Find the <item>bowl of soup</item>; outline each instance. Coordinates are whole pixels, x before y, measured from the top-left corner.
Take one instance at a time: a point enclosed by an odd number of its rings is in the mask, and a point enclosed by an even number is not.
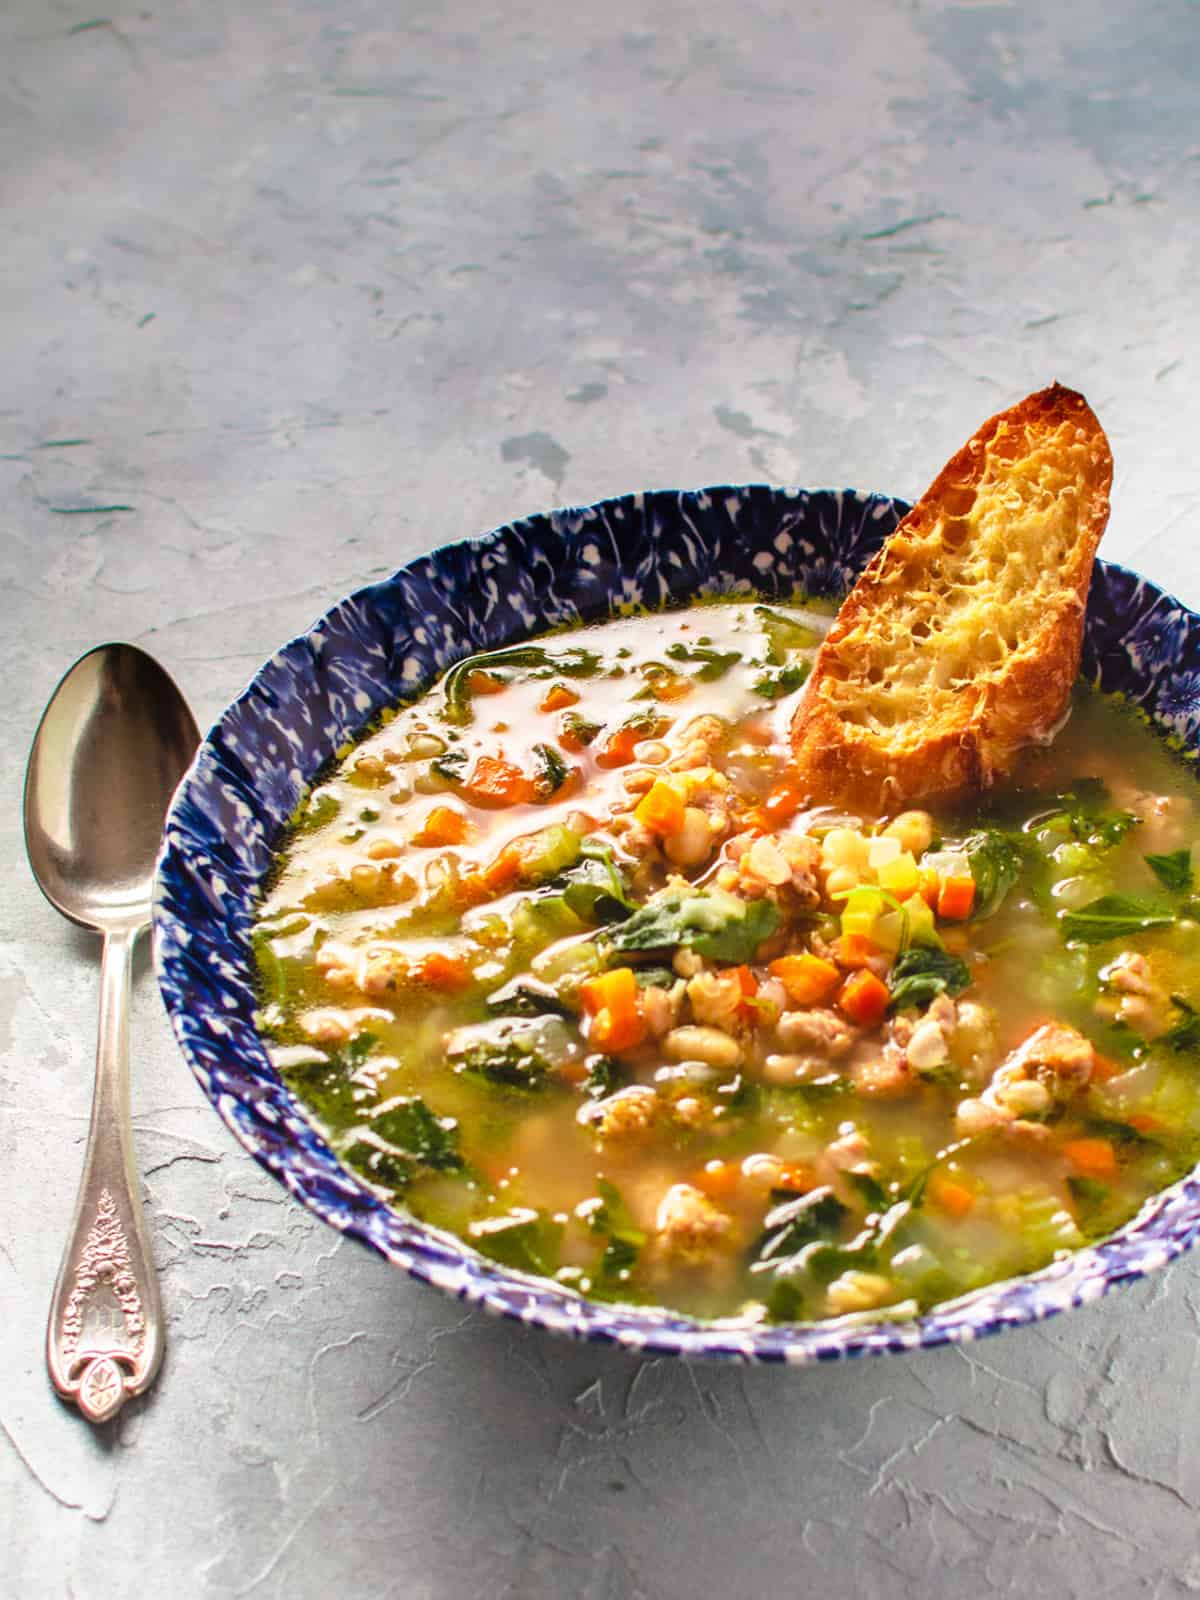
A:
[[[1200,724],[1200,620],[1145,580],[1100,561],[1093,577],[1081,674],[1064,727],[1021,759],[1007,783],[966,804],[872,816],[815,804],[789,782],[789,729],[816,651],[842,596],[908,507],[884,495],[746,487],[641,494],[531,518],[428,555],[342,601],[270,660],[210,732],[172,808],[159,867],[155,920],[159,981],[183,1052],[230,1130],[300,1201],[417,1277],[500,1314],[649,1352],[795,1362],[961,1340],[1052,1314],[1163,1264],[1190,1244],[1200,1223],[1200,889],[1193,876]]]

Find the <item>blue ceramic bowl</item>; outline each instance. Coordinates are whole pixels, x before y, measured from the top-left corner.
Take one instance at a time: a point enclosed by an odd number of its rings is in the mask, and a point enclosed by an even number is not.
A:
[[[1192,1175],[1157,1196],[1117,1235],[1025,1278],[997,1283],[909,1322],[746,1327],[700,1322],[670,1312],[594,1303],[486,1260],[460,1241],[392,1210],[337,1159],[273,1069],[255,1028],[250,939],[256,901],[282,828],[306,787],[336,750],[385,707],[420,692],[457,658],[555,626],[608,617],[633,603],[664,607],[712,594],[841,595],[908,507],[886,496],[751,486],[640,494],[538,516],[441,549],[342,601],[270,659],[212,729],[174,801],[159,863],[155,911],[156,969],[180,1046],[208,1096],[237,1139],[304,1204],[337,1229],[360,1239],[417,1277],[492,1311],[576,1337],[611,1341],[646,1353],[799,1363],[969,1339],[1076,1306],[1166,1263],[1191,1244],[1200,1228],[1200,1179]],[[1147,582],[1116,566],[1097,563],[1089,604],[1083,672],[1104,689],[1121,691],[1195,751],[1200,745],[1200,618]]]

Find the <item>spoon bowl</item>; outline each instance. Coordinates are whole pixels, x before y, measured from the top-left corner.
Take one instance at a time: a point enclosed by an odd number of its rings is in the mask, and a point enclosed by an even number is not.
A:
[[[47,1364],[56,1390],[96,1423],[114,1417],[126,1398],[149,1387],[161,1361],[163,1338],[157,1282],[144,1223],[129,1120],[128,1071],[128,1014],[134,944],[150,918],[154,866],[166,811],[200,739],[195,720],[171,678],[148,654],[128,644],[108,644],[83,656],[60,682],[39,724],[28,765],[24,798],[25,841],[35,880],[50,903],[71,921],[104,935],[96,1077],[86,1156],[72,1228],[54,1292],[47,1331]]]
[[[154,865],[166,810],[200,740],[195,721],[173,680],[153,658],[134,646],[110,643],[84,655],[60,682],[39,725],[28,767],[24,799],[26,845],[34,875],[48,901],[72,922],[98,930],[139,927],[149,922]]]

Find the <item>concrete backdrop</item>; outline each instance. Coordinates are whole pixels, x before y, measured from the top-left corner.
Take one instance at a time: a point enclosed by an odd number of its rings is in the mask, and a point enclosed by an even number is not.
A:
[[[207,724],[271,650],[343,593],[428,548],[533,510],[643,487],[760,479],[917,492],[982,417],[1055,377],[1085,390],[1109,429],[1118,465],[1107,550],[1200,604],[1196,433],[1200,12],[1195,3],[1009,3],[573,0],[569,3],[155,0],[100,14],[82,0],[9,0],[0,13],[0,837],[0,1592],[11,1596],[360,1597],[364,1600],[707,1600],[711,1596],[1176,1596],[1200,1591],[1197,1317],[1200,1265],[1191,1259],[1104,1304],[976,1347],[801,1373],[692,1367],[569,1346],[463,1311],[315,1223],[233,1145],[182,1065],[145,966],[135,999],[134,1119],[169,1323],[168,1359],[154,1394],[99,1436],[51,1397],[40,1360],[43,1320],[80,1163],[94,1036],[97,950],[42,903],[23,863],[18,803],[25,756],[39,712],[65,665],[92,643],[123,636],[160,655]]]

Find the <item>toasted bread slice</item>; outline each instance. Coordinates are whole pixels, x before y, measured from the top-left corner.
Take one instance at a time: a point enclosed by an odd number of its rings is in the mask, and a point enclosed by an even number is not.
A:
[[[881,815],[922,799],[949,800],[987,787],[1008,772],[1019,748],[1050,737],[1063,717],[1079,665],[1085,609],[1094,555],[1108,518],[1112,460],[1107,438],[1083,396],[1055,384],[990,419],[946,465],[853,586],[818,653],[810,683],[791,730],[798,778],[814,802],[836,802]]]

